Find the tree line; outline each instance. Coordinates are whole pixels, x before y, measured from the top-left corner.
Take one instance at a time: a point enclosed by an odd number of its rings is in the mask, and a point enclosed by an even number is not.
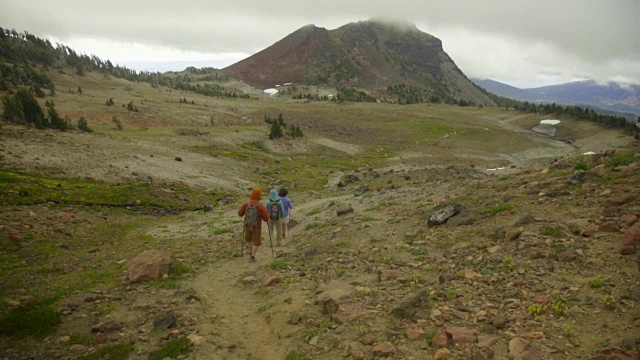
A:
[[[87,71],[101,73],[107,76],[112,76],[132,81],[148,83],[155,87],[164,86],[175,89],[195,92],[206,96],[236,98],[248,98],[248,95],[226,91],[222,86],[215,84],[193,85],[192,81],[203,81],[220,82],[229,80],[231,75],[212,68],[197,69],[189,66],[183,73],[166,73],[143,71],[137,72],[124,66],[115,65],[109,60],[105,61],[94,55],[79,54],[68,46],[61,44],[54,45],[47,39],[41,39],[25,31],[20,33],[15,30],[4,29],[0,27],[0,90],[9,90],[10,86],[16,87],[37,85],[55,92],[54,85],[46,73],[49,68],[61,69],[65,65],[71,67],[78,75],[83,76]],[[33,67],[37,64],[42,66],[39,71]]]

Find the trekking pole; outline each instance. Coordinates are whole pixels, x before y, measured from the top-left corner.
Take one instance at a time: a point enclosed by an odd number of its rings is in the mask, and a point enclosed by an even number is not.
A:
[[[273,248],[271,232],[271,227],[272,226],[268,225],[268,230],[270,242],[270,246],[272,251],[272,255],[275,259],[275,256]]]

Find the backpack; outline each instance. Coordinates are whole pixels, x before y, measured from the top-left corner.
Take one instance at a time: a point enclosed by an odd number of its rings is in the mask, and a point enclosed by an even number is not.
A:
[[[277,201],[273,201],[270,203],[269,214],[269,218],[273,220],[277,220],[280,219],[281,215],[281,205],[279,200],[275,200]]]
[[[244,222],[245,226],[253,228],[257,227],[258,221],[258,207],[260,203],[254,204],[252,204],[249,202],[244,215]]]

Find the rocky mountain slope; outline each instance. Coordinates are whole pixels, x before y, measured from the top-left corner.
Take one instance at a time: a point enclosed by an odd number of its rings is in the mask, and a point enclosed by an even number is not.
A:
[[[433,96],[442,100],[463,101],[490,106],[494,102],[476,88],[443,50],[441,41],[435,37],[422,32],[411,23],[396,23],[380,20],[371,20],[348,24],[332,31],[312,25],[305,26],[265,49],[223,70],[237,74],[246,83],[264,89],[288,83],[299,85],[318,85],[330,87],[354,87],[367,90],[374,94],[382,94],[389,86],[400,85],[412,86],[427,91],[427,98]]]

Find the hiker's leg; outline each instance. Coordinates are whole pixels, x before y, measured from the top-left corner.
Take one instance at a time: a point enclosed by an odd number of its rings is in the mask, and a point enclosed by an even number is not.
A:
[[[260,228],[256,230],[256,235],[254,239],[252,249],[254,261],[255,261],[255,257],[259,248],[261,244],[261,237],[262,237]]]
[[[274,221],[274,226],[276,229],[276,242],[279,246],[281,244],[282,234],[282,226],[281,224],[282,220],[280,219]]]
[[[275,225],[274,220],[270,219],[268,221],[268,228],[269,236],[272,236],[273,234],[273,229]]]
[[[282,218],[281,223],[282,234],[283,238],[286,238],[287,229],[287,225],[289,221],[289,217],[290,215],[285,216],[287,217]]]

